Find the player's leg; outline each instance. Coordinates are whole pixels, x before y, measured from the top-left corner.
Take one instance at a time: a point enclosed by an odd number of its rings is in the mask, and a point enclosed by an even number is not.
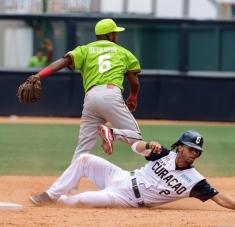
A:
[[[119,89],[120,88],[115,87],[112,89],[106,90],[105,89],[101,95],[101,99],[99,103],[99,105],[105,107],[99,109],[99,114],[105,119],[112,124],[113,127],[116,128],[113,132],[115,139],[117,139],[129,144],[131,144],[138,140],[142,140],[142,138],[139,127],[136,121],[126,105],[124,101],[121,93]],[[121,129],[123,130],[118,130]]]
[[[94,183],[98,188],[103,189],[109,186],[112,182],[113,177],[122,173],[123,170],[115,165],[97,156],[89,154],[83,154],[78,157],[66,170],[58,179],[47,191],[47,193],[52,200],[56,200],[62,195],[67,193],[79,183],[81,177],[86,177]]]
[[[64,204],[69,205],[73,205],[80,204],[92,207],[111,207],[112,205],[112,197],[107,193],[105,193],[105,190],[101,190],[103,191],[94,191],[84,192],[79,194],[73,195],[67,195],[69,196],[63,195],[59,200],[59,202],[61,202]]]
[[[93,107],[93,102],[92,98],[90,94],[86,94],[86,96],[84,100],[84,106],[81,119],[79,135],[78,143],[73,156],[72,161],[73,162],[80,155],[84,153],[90,153],[92,150],[96,142],[97,138],[98,126],[106,122],[105,120],[98,116],[94,108]]]
[[[73,205],[80,204],[88,206],[97,207],[110,207],[112,203],[112,199],[108,194],[103,192],[104,191],[90,191],[88,192],[84,192],[79,194],[71,195],[62,195],[58,201],[66,205]]]
[[[69,196],[64,195],[60,197],[59,202],[60,202],[67,205],[74,205],[79,204],[91,207],[128,207],[132,206],[128,203],[122,200],[115,194],[111,192],[108,191],[110,190],[103,189],[105,190],[98,191],[94,191],[84,192],[79,194],[73,195],[67,195]]]

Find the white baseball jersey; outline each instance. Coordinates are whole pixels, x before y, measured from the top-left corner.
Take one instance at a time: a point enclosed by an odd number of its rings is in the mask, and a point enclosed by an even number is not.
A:
[[[140,169],[135,171],[136,175],[139,185],[142,185],[141,189],[144,196],[144,200],[145,204],[153,204],[160,205],[160,204],[180,199],[181,198],[189,197],[192,188],[200,181],[204,179],[204,178],[194,167],[182,170],[177,170],[176,166],[175,161],[177,154],[171,151],[169,154],[155,161],[149,161],[145,166]]]

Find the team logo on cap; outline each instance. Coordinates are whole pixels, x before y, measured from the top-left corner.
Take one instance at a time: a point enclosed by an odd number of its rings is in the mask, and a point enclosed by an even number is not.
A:
[[[201,140],[201,137],[199,136],[197,137],[195,142],[197,143],[195,144],[199,144]]]

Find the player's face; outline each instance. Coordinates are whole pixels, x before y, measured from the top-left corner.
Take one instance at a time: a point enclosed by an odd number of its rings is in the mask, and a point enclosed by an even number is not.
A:
[[[189,164],[189,165],[193,163],[196,158],[200,155],[200,151],[192,147],[190,147],[186,145],[181,145],[183,146],[179,146],[179,151],[181,155],[182,161],[183,161],[188,164]]]

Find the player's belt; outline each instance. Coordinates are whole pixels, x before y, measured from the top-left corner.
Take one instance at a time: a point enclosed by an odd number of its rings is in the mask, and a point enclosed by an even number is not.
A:
[[[132,180],[132,188],[135,196],[137,200],[137,205],[138,203],[139,207],[141,207],[145,206],[144,202],[142,198],[138,187],[137,180],[135,176],[135,172],[133,171],[131,171],[130,174],[132,177],[131,182]]]

